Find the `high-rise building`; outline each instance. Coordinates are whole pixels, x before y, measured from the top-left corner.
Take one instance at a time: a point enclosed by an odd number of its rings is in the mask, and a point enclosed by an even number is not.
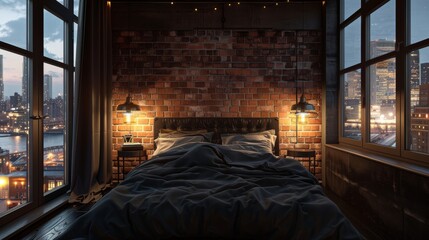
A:
[[[370,43],[370,47],[371,57],[379,56],[391,52],[395,50],[395,41],[388,40],[384,39],[377,39],[379,40],[371,41]]]
[[[22,102],[26,104],[27,105],[29,98],[28,100],[28,95],[29,77],[29,60],[26,58],[24,58],[23,63],[22,88]]]
[[[411,150],[425,153],[429,152],[429,133],[427,130],[429,127],[429,107],[425,106],[416,106],[414,111],[411,115]],[[428,86],[429,84],[424,84]]]
[[[0,55],[0,101],[3,101],[4,99],[4,90],[3,69],[3,55]]]
[[[396,98],[396,88],[395,73],[396,75],[395,60],[393,59],[388,59],[388,60],[381,62],[371,66],[370,71],[370,101],[371,105],[376,105],[380,106],[390,102]],[[395,50],[395,42],[386,40],[379,40],[375,41],[372,41],[370,45],[371,51],[372,53],[376,53],[376,56]]]
[[[49,100],[52,99],[52,76],[50,75],[45,74],[43,79],[43,100],[44,102]]]
[[[417,50],[412,52],[411,52],[408,58],[408,81],[410,93],[410,104],[411,108],[419,104],[419,96],[420,74],[420,60],[419,51]]]
[[[419,92],[419,106],[424,107],[429,107],[429,83],[424,84],[420,85]]]
[[[421,84],[429,84],[429,62],[427,63],[422,63],[421,66]]]
[[[22,97],[23,96],[19,95],[16,91],[13,96],[10,96],[10,107],[12,108],[16,108],[16,109],[21,107],[22,105]]]

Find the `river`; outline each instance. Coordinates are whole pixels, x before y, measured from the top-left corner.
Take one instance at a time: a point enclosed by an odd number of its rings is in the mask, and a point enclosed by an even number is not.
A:
[[[12,153],[26,151],[27,137],[28,136],[22,135],[20,136],[0,136],[0,147],[4,150],[9,150],[9,153]],[[62,133],[45,133],[44,136],[44,147],[58,146],[63,145],[64,141],[64,134]]]

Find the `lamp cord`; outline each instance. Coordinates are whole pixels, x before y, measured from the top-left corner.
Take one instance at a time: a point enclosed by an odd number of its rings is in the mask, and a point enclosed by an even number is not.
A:
[[[298,31],[295,31],[295,41],[296,39],[295,48],[295,81],[296,99],[296,105],[297,107],[295,111],[296,123],[296,133],[295,144],[299,143],[298,142],[298,117],[297,113],[298,109]]]

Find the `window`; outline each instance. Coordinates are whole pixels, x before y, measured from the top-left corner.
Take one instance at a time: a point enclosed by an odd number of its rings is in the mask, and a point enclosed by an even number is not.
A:
[[[395,41],[396,37],[395,30],[395,0],[390,0],[378,9],[369,15],[368,21],[369,21],[370,42],[369,45],[370,54],[370,58],[374,58],[385,54],[394,51],[395,47]]]
[[[408,7],[409,10],[408,13],[410,20],[409,26],[410,26],[408,35],[409,39],[409,45],[429,38],[429,24],[427,24],[429,21],[429,15],[427,14],[429,11],[429,1],[425,0],[413,0],[408,2],[409,6]]]
[[[67,191],[69,182],[67,178],[68,156],[68,142],[66,137],[71,126],[68,125],[72,111],[68,106],[68,102],[71,98],[69,89],[73,88],[76,40],[78,1],[69,0],[65,1],[48,0],[42,1],[16,0],[14,1],[0,1],[0,224],[7,222]]]
[[[44,116],[49,116],[43,120],[43,135],[45,136],[43,144],[44,154],[44,178],[48,179],[52,178],[57,179],[65,179],[64,149],[65,139],[65,123],[66,117],[65,113],[64,90],[64,76],[65,70],[46,63],[44,64],[43,87],[43,112]],[[48,188],[48,190],[52,190],[54,188]]]
[[[6,1],[0,1],[0,41],[4,42],[23,49],[27,49],[28,21],[28,17],[27,13],[28,9],[28,0],[17,0],[10,4]]]
[[[345,137],[357,140],[361,140],[361,74],[360,70],[357,70],[346,73],[343,80],[344,84],[343,88],[344,100],[343,110],[342,110],[344,122],[343,123],[343,137]]]
[[[344,20],[351,16],[353,13],[360,9],[361,4],[361,0],[341,0],[342,11],[341,12],[341,20]]]
[[[64,21],[50,13],[50,11],[44,10],[44,56],[64,63]]]
[[[429,2],[425,0],[408,0],[404,1],[386,0],[356,1],[348,0],[341,0],[340,27],[340,71],[341,107],[340,142],[356,145],[372,151],[378,151],[401,157],[404,161],[419,162],[425,166],[429,166],[428,156],[429,152],[429,30],[428,20]],[[403,114],[403,125],[399,112]]]
[[[369,96],[370,134],[370,142],[385,146],[389,146],[393,147],[396,146],[396,89],[396,67],[394,59],[389,59],[384,61],[374,64],[369,67],[369,92],[370,98]]]
[[[343,54],[344,52],[342,64],[343,68],[346,68],[354,65],[359,63],[360,62],[361,54],[361,23],[360,18],[358,18],[345,28],[343,32],[343,39],[345,39],[341,42],[344,42],[343,46]]]

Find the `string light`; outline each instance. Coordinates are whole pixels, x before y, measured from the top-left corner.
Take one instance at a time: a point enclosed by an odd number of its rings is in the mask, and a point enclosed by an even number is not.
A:
[[[263,5],[263,9],[267,9],[268,7],[275,6],[280,6],[280,4],[281,3],[277,2],[272,1],[274,2],[269,2],[267,6],[267,4]],[[237,4],[237,6],[241,6],[241,2],[231,2],[227,4],[229,8],[233,6],[233,4]],[[213,7],[213,11],[218,11],[218,7]],[[322,5],[326,4],[326,0],[322,0]],[[199,11],[198,8],[194,8],[194,12],[198,12]],[[170,2],[171,5],[174,5],[174,1]],[[290,0],[286,0],[287,3],[290,3]]]

